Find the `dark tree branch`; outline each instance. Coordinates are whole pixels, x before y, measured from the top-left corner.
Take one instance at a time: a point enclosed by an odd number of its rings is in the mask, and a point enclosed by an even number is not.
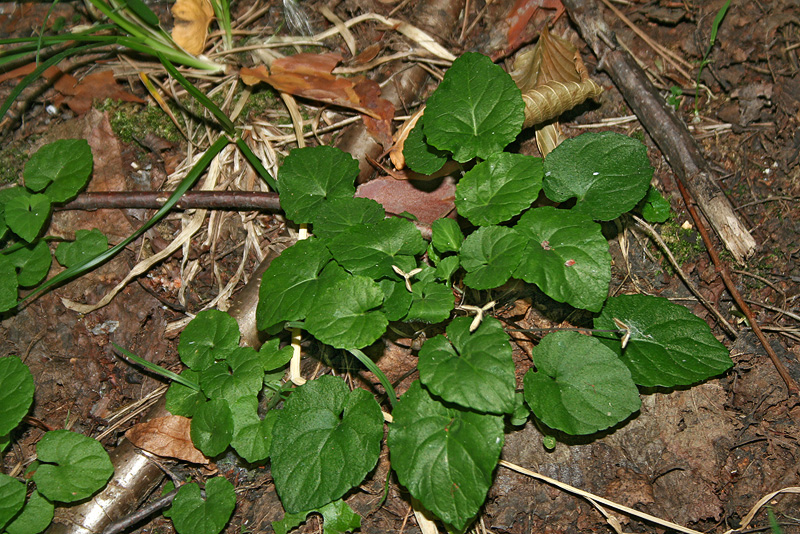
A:
[[[697,202],[703,213],[735,259],[740,262],[753,253],[757,244],[733,209],[717,182],[696,141],[684,123],[666,102],[628,52],[618,46],[615,36],[605,22],[597,0],[562,0],[570,17],[578,27],[584,39],[600,61],[598,68],[607,72],[639,120],[659,147],[675,173]]]
[[[175,205],[175,209],[183,210],[190,209],[207,209],[249,211],[280,211],[280,206],[277,193],[267,192],[191,191],[184,194]],[[167,191],[126,191],[124,192],[99,192],[83,193],[70,202],[55,208],[59,210],[123,209],[128,208],[160,209],[173,192]]]

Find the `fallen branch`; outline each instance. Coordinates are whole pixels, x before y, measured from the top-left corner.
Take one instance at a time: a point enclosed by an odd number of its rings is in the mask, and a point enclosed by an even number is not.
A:
[[[608,73],[637,117],[659,147],[678,178],[683,182],[720,238],[737,262],[741,262],[755,251],[756,243],[733,209],[717,182],[696,141],[684,123],[660,95],[643,71],[628,53],[619,46],[613,33],[606,24],[596,0],[563,0],[570,17],[578,27],[584,39],[600,60],[598,67]]]
[[[715,271],[721,276],[726,287],[740,311],[744,314],[751,327],[758,338],[787,387],[790,396],[797,396],[800,392],[798,386],[776,354],[757,322],[754,314],[739,292],[726,265],[721,262],[703,222],[697,213],[687,190],[679,180],[678,186],[688,210],[692,217],[715,267]]]
[[[280,207],[277,193],[269,192],[223,191],[189,191],[180,198],[174,208],[178,210],[197,209],[207,209],[249,211],[279,211]],[[61,206],[55,207],[56,210],[128,209],[159,209],[164,205],[172,193],[171,191],[119,191],[115,192],[93,192],[81,194],[71,201]]]

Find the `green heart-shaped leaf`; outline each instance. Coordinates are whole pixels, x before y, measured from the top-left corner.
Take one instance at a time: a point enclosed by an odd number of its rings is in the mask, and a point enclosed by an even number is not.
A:
[[[15,267],[5,255],[0,255],[0,312],[9,310],[17,305],[18,291],[17,272]]]
[[[628,338],[626,348],[622,349],[619,337],[599,332],[595,336],[616,352],[632,374],[634,382],[642,386],[651,387],[659,386],[668,387],[692,384],[723,373],[733,365],[727,349],[714,337],[707,323],[682,306],[671,302],[664,298],[642,295],[621,295],[609,299],[600,316],[595,319],[594,326],[599,329],[620,329],[614,318],[627,328]]]
[[[450,315],[455,303],[455,299],[452,289],[443,283],[436,282],[436,270],[426,266],[416,277],[418,281],[412,284],[412,294],[413,298],[407,315],[403,320],[408,322],[413,321],[419,321],[433,324],[446,320]]]
[[[394,408],[388,440],[392,465],[400,482],[427,509],[458,530],[463,530],[478,512],[492,483],[492,476],[504,442],[503,417],[458,409],[435,401],[416,380]]]
[[[36,445],[38,459],[41,463],[33,477],[39,492],[51,501],[74,502],[87,498],[102,488],[114,473],[114,468],[107,453],[101,444],[95,440],[86,436],[65,430],[57,430],[46,433]]]
[[[54,505],[46,499],[37,491],[33,491],[20,514],[16,516],[12,522],[5,527],[5,534],[35,534],[43,531],[51,524],[54,514]],[[2,528],[2,520],[0,520],[0,528]]]
[[[509,153],[492,154],[486,161],[480,163],[464,174],[457,186],[455,204],[460,214],[470,220],[473,224],[485,226],[498,224],[515,216],[531,206],[538,196],[544,174],[542,158]]]
[[[174,381],[170,384],[165,397],[166,405],[167,410],[174,415],[180,415],[186,417],[192,417],[198,407],[206,401],[206,397],[203,392],[189,387],[178,382]],[[179,375],[196,384],[199,384],[200,378],[200,372],[189,369],[184,369]]]
[[[531,369],[524,377],[524,393],[526,401],[535,415],[550,427],[575,435],[590,434],[607,428],[625,419],[640,408],[640,401],[637,389],[627,369],[611,350],[595,339],[575,332],[558,332],[545,336],[532,352],[536,370]]]
[[[424,117],[423,131],[429,144],[438,149],[452,152],[455,161],[466,162],[476,157],[486,159],[493,154],[502,151],[504,147],[514,140],[521,130],[524,117],[524,105],[520,90],[506,72],[487,57],[476,53],[465,53],[454,62],[437,89],[428,100]]]
[[[573,209],[585,213],[595,220],[611,220],[630,210],[645,196],[654,172],[645,147],[641,142],[626,136],[612,132],[585,133],[563,142],[547,155],[544,164],[545,176],[543,188],[547,197],[556,202],[563,202],[572,197],[577,197],[577,203]]]
[[[364,276],[350,276],[326,288],[315,300],[315,312],[306,319],[305,328],[320,341],[337,348],[361,348],[373,343],[385,332],[388,321],[386,317],[379,309],[384,299],[384,294],[378,283]]]
[[[367,276],[376,280],[383,277],[394,277],[393,265],[398,264],[397,256],[413,256],[425,252],[426,245],[419,231],[410,220],[399,218],[389,218],[370,225],[355,227],[348,231],[340,234],[329,242],[328,246],[334,258],[344,268],[354,274]]]
[[[573,306],[595,312],[600,310],[606,298],[611,278],[611,259],[607,240],[603,237],[600,226],[586,215],[549,207],[530,209],[521,217],[514,229],[528,239],[520,264],[513,276],[535,284],[550,297],[559,302],[565,302]]]
[[[236,505],[236,495],[233,485],[226,479],[222,477],[215,477],[207,482],[205,487],[206,499],[202,498],[199,486],[195,483],[191,483],[181,486],[172,503],[171,510],[171,517],[176,531],[182,534],[217,534],[222,531],[230,518]]]
[[[228,402],[223,399],[212,399],[197,407],[191,421],[190,433],[193,444],[206,456],[213,457],[222,453],[231,444],[234,428],[233,417]]]
[[[33,191],[39,192],[47,188],[45,193],[53,203],[63,202],[75,196],[86,184],[91,174],[93,162],[91,149],[87,141],[83,139],[63,139],[43,146],[26,163],[23,173],[25,185]]]
[[[33,400],[34,390],[34,383],[32,375],[27,366],[16,356],[0,357],[0,436],[10,433],[22,420],[29,410]]]
[[[11,230],[27,242],[32,242],[38,235],[50,214],[51,206],[50,198],[41,194],[35,194],[33,195],[23,195],[17,196],[9,200],[5,206],[5,215],[6,223]]]
[[[292,321],[304,319],[309,310],[315,305],[314,300],[318,291],[321,272],[330,260],[330,253],[322,240],[312,238],[299,241],[282,252],[271,264],[263,276],[259,292],[259,301],[256,313],[258,328],[264,330],[286,321]]]
[[[237,399],[244,396],[256,396],[261,389],[264,376],[263,366],[259,354],[250,347],[238,347],[228,355],[227,359],[213,364],[203,371],[200,376],[200,386],[207,397],[214,399],[225,399],[232,406]]]
[[[231,407],[234,425],[234,432],[231,445],[242,458],[251,463],[258,462],[266,459],[270,455],[273,428],[279,414],[278,410],[270,410],[262,421],[258,416],[258,400],[255,396],[239,398]]]
[[[458,252],[464,240],[464,236],[458,224],[455,220],[447,218],[444,218],[435,220],[431,225],[432,234],[431,237],[431,243],[436,250],[440,253],[453,252]]]
[[[272,527],[276,534],[287,534],[293,530],[305,521],[308,514],[315,513],[322,515],[323,519],[323,534],[342,534],[348,532],[352,532],[360,528],[361,524],[361,516],[354,512],[346,502],[338,500],[317,509],[291,514],[287,513],[281,520],[272,523]]]
[[[407,167],[416,172],[425,175],[432,175],[441,169],[447,161],[449,156],[448,152],[439,150],[427,143],[423,130],[424,116],[421,116],[418,120],[415,126],[406,138],[403,148],[403,154]]]
[[[492,289],[503,285],[511,276],[520,263],[526,243],[525,237],[512,228],[497,226],[486,226],[479,229],[468,236],[461,248],[460,257],[461,266],[468,272],[464,279],[464,283],[474,289]]]
[[[29,287],[37,284],[43,280],[47,274],[52,263],[52,256],[46,241],[40,240],[25,247],[15,250],[6,256],[14,265],[17,270],[17,281],[20,286]]]
[[[105,235],[99,230],[95,228],[91,230],[77,230],[75,234],[76,239],[72,242],[63,242],[59,244],[56,250],[56,258],[60,264],[66,267],[70,267],[78,264],[107,250],[108,246],[108,241]]]
[[[231,316],[218,310],[206,310],[197,314],[197,316],[189,322],[181,334],[178,348],[178,352],[182,362],[195,371],[203,371],[212,365],[214,361],[224,359],[231,353],[238,348],[240,336],[238,324]]]
[[[383,417],[379,406],[371,394],[361,389],[350,391],[342,379],[324,375],[296,389],[286,402],[275,424],[271,451],[272,471],[277,491],[287,512],[294,513],[315,509],[333,501],[360,483],[377,462],[383,433]]]
[[[285,160],[280,170],[278,183],[281,206],[289,218],[297,224],[314,222],[320,208],[326,201],[341,198],[351,198],[355,191],[354,181],[359,172],[358,163],[351,155],[329,146],[318,146],[293,149]]]
[[[313,226],[314,234],[321,238],[333,238],[351,228],[375,223],[384,219],[385,211],[382,205],[372,199],[366,198],[349,198],[338,198],[327,201],[320,207],[315,217]]]
[[[0,473],[0,530],[16,516],[25,503],[26,488],[25,484],[7,475]]]
[[[492,317],[485,318],[474,333],[468,332],[473,319],[466,317],[457,317],[447,327],[447,338],[441,335],[427,340],[419,352],[419,363],[420,381],[434,394],[449,402],[478,411],[501,414],[513,412],[514,406],[514,396],[516,384],[511,344],[500,322]]]

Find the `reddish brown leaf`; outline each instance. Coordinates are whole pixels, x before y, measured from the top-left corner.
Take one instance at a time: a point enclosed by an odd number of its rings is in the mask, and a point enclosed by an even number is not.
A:
[[[0,75],[0,83],[12,79],[21,78],[29,74],[35,70],[37,66],[34,62],[28,64]],[[56,66],[51,66],[43,72],[41,76],[46,79],[51,81],[61,75],[62,71]]]
[[[56,89],[63,94],[70,96],[64,101],[76,114],[84,114],[90,110],[95,100],[102,100],[106,99],[119,100],[130,102],[144,103],[145,101],[126,91],[117,83],[112,70],[107,70],[87,75],[75,85],[71,85],[74,78],[68,75],[62,76],[56,84]]]
[[[274,60],[269,69],[265,66],[241,69],[240,76],[245,83],[252,85],[259,81],[263,81],[273,86],[276,90],[296,96],[356,110],[368,117],[364,117],[368,130],[386,147],[391,146],[391,121],[394,115],[394,106],[388,101],[380,97],[380,88],[376,82],[360,76],[348,78],[335,76],[331,72],[342,59],[342,55],[335,53],[316,54],[302,53]]]
[[[381,177],[361,185],[357,188],[356,197],[370,198],[382,204],[387,212],[398,214],[406,211],[417,217],[420,222],[428,224],[449,214],[454,208],[455,182],[450,178],[446,178],[437,186],[433,188],[434,182],[415,183],[405,180],[399,180],[389,177]]]
[[[173,415],[154,419],[135,425],[125,433],[126,438],[137,447],[156,455],[175,458],[192,463],[203,464],[208,464],[209,460],[192,444],[190,433],[191,420],[185,417]]]

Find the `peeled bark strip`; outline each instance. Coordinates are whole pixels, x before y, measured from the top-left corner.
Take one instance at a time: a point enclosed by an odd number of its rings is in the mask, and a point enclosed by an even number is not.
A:
[[[570,17],[578,27],[584,39],[600,60],[599,67],[608,73],[637,117],[657,144],[675,173],[689,191],[724,244],[738,262],[742,262],[755,251],[756,243],[735,212],[716,181],[715,177],[704,157],[700,147],[685,125],[660,95],[641,69],[629,54],[618,46],[612,31],[607,27],[596,0],[563,0]]]

